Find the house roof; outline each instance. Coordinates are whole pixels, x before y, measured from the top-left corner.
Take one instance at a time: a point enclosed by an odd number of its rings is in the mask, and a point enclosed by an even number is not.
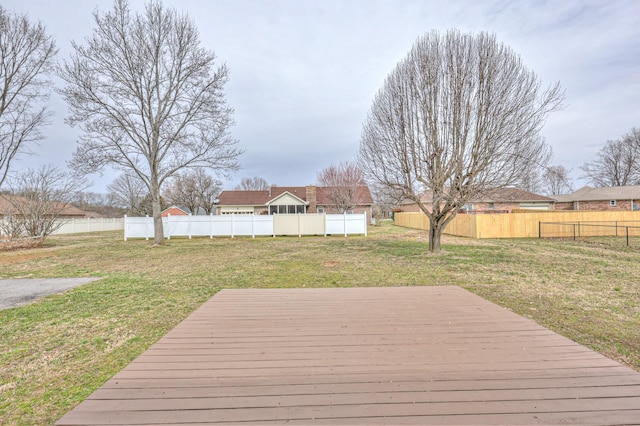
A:
[[[188,209],[185,209],[175,205],[172,205],[162,211],[160,215],[164,215],[165,213],[176,214],[189,215]]]
[[[588,201],[630,200],[640,200],[640,185],[628,185],[630,186],[608,187],[593,188],[588,186],[583,187],[571,194],[566,194],[553,196],[556,201],[561,202]]]
[[[99,217],[98,213],[89,212],[81,209],[70,204],[64,204],[62,211],[61,210],[60,216],[69,217]],[[4,215],[9,209],[10,205],[10,198],[23,198],[18,196],[6,194],[0,194],[0,215]]]
[[[353,200],[356,200],[356,204],[361,205],[373,205],[373,199],[368,186],[364,185],[356,188]],[[316,197],[318,205],[330,205],[331,203],[329,195],[333,187],[316,187]]]
[[[475,196],[468,202],[475,203],[494,203],[498,202],[509,203],[535,203],[554,203],[555,199],[533,193],[515,188],[495,188],[497,189],[488,190],[481,194]],[[424,202],[430,202],[432,198],[432,191],[425,191],[420,195],[420,199]],[[408,201],[403,204],[414,204],[414,201]]]
[[[472,198],[471,202],[545,202],[552,203],[556,201],[551,198],[526,191],[516,188],[499,188],[487,191],[483,194],[477,197]]]
[[[272,186],[269,190],[257,191],[234,190],[228,191],[222,191],[218,198],[219,200],[218,205],[233,206],[265,206],[271,201],[281,196],[286,192],[296,197],[305,202],[310,202],[307,198],[307,187],[288,187]],[[360,205],[366,205],[373,204],[373,200],[370,192],[368,186],[361,186],[357,188],[355,198]],[[319,205],[326,205],[331,204],[327,195],[331,188],[325,187],[316,187],[316,203]]]

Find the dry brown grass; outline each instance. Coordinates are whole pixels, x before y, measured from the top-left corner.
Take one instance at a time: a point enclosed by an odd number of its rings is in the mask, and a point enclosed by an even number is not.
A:
[[[540,240],[473,240],[445,236],[442,255],[428,255],[426,233],[392,226],[372,227],[369,237],[238,238],[230,239],[173,239],[163,247],[153,247],[145,240],[123,242],[120,233],[51,237],[43,248],[0,253],[0,278],[100,276],[104,279],[21,307],[0,312],[0,424],[51,424],[222,288],[329,287],[428,285],[459,285],[640,371],[640,251],[571,242]]]

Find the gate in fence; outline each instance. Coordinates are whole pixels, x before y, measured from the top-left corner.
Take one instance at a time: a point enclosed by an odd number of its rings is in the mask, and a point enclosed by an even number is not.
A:
[[[588,222],[580,221],[578,222],[539,222],[539,238],[560,238],[578,240],[589,240],[600,241],[606,243],[618,244],[623,243],[627,246],[640,246],[640,221],[596,221]]]
[[[367,214],[278,214],[276,215],[248,215],[170,216],[163,218],[163,228],[165,238],[207,236],[211,238],[215,237],[258,236],[270,236],[335,235],[367,235]],[[153,238],[154,228],[152,217],[124,217],[124,237],[125,241],[131,238]]]

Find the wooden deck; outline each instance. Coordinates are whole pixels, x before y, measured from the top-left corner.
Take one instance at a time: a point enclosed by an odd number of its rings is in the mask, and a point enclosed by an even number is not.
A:
[[[325,424],[640,424],[640,374],[534,323],[457,287],[401,287],[389,288],[223,290],[63,418],[56,425],[268,423]]]

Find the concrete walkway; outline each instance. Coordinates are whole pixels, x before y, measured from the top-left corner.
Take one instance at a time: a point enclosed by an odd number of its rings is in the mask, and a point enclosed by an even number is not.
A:
[[[32,302],[38,298],[57,293],[63,292],[69,289],[101,279],[98,277],[85,277],[83,278],[47,278],[25,279],[0,279],[0,310],[24,305]]]

